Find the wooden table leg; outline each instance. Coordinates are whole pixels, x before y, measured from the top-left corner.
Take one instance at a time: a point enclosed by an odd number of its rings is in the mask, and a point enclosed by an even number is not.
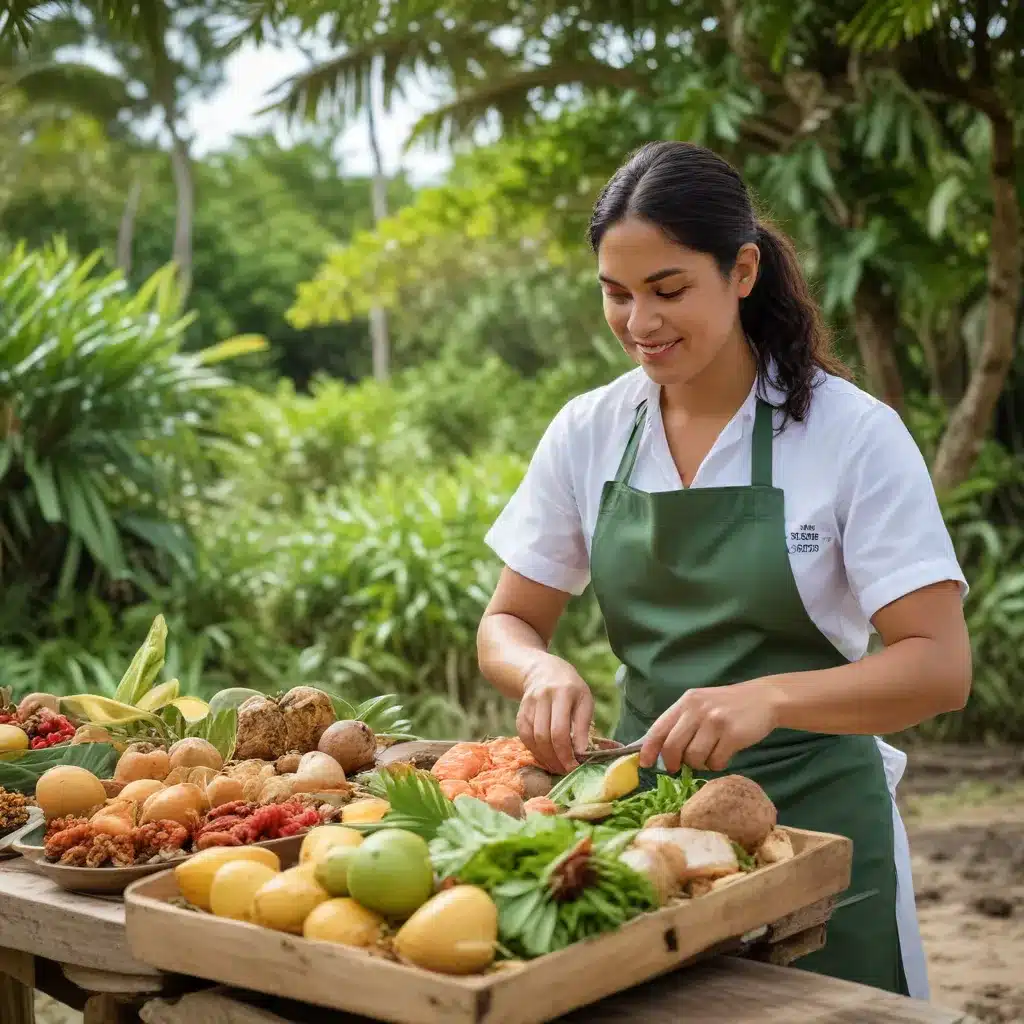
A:
[[[31,955],[18,950],[0,949],[0,1021],[4,1024],[35,1024],[34,1006],[34,988],[35,976],[34,959]]]
[[[139,1018],[134,1006],[126,1004],[110,994],[94,994],[87,999],[84,1009],[84,1024],[135,1024]]]
[[[7,974],[0,974],[0,1020],[5,1024],[35,1024],[34,1005],[34,990],[17,979]]]

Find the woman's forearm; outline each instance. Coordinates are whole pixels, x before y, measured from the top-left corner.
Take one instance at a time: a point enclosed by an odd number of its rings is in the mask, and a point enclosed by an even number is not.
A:
[[[888,734],[910,728],[938,714],[962,709],[969,695],[971,676],[971,653],[966,631],[962,634],[942,641],[921,637],[908,637],[856,662],[830,669],[766,677],[749,684],[772,688],[778,727],[834,734]]]
[[[551,657],[543,639],[537,631],[527,623],[514,615],[503,613],[492,613],[484,616],[478,630],[477,641],[478,659],[481,671],[486,679],[505,696],[518,700],[522,698],[525,681],[538,662]]]

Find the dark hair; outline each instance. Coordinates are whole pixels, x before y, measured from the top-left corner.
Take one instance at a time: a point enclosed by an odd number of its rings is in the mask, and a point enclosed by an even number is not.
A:
[[[819,370],[850,379],[849,369],[832,353],[830,334],[807,284],[792,242],[775,228],[758,220],[745,184],[735,169],[709,149],[681,141],[652,142],[635,151],[605,186],[596,201],[588,233],[590,247],[596,252],[605,231],[628,215],[641,218],[660,228],[670,239],[689,248],[713,256],[724,276],[732,272],[740,247],[755,242],[760,250],[759,274],[751,294],[739,304],[741,324],[756,356],[759,383],[769,382],[787,395],[783,407],[787,419],[803,420],[807,412],[812,390]],[[769,365],[773,362],[775,373],[770,377]]]

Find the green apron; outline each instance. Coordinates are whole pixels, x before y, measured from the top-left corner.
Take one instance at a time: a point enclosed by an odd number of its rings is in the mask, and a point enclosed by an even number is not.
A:
[[[616,737],[625,743],[638,739],[687,689],[731,684],[776,674],[825,669],[848,662],[812,622],[804,607],[791,569],[786,537],[784,492],[772,485],[772,407],[758,399],[753,433],[751,486],[685,488],[661,493],[642,492],[629,485],[646,417],[646,401],[640,405],[615,478],[605,484],[591,550],[592,582],[612,648],[624,667],[622,711]],[[876,895],[837,909],[828,927],[826,947],[800,960],[799,967],[906,995],[897,927],[892,807],[879,749],[872,736],[819,734],[779,728],[758,744],[735,755],[724,773],[700,772],[702,778],[738,772],[759,782],[777,806],[780,824],[848,836],[854,844],[850,897],[877,890]]]

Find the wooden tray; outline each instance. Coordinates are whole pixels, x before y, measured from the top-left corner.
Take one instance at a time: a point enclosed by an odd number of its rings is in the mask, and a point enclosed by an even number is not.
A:
[[[797,856],[709,894],[638,917],[617,931],[526,963],[509,965],[485,975],[465,978],[443,975],[389,961],[362,951],[299,937],[171,906],[168,901],[180,895],[172,871],[134,882],[125,893],[127,938],[134,958],[164,970],[404,1024],[540,1024],[676,968],[732,941],[765,933],[769,925],[842,892],[849,886],[852,844],[843,837],[789,829]]]
[[[37,843],[45,833],[45,823],[31,830],[12,846],[30,863],[34,871],[45,876],[62,888],[74,892],[93,894],[121,894],[132,882],[162,872],[188,859],[191,853],[157,863],[134,865],[122,868],[108,866],[95,868],[69,866],[47,861],[44,856],[44,848]],[[297,862],[304,834],[252,844],[268,848],[277,854],[284,868]]]

